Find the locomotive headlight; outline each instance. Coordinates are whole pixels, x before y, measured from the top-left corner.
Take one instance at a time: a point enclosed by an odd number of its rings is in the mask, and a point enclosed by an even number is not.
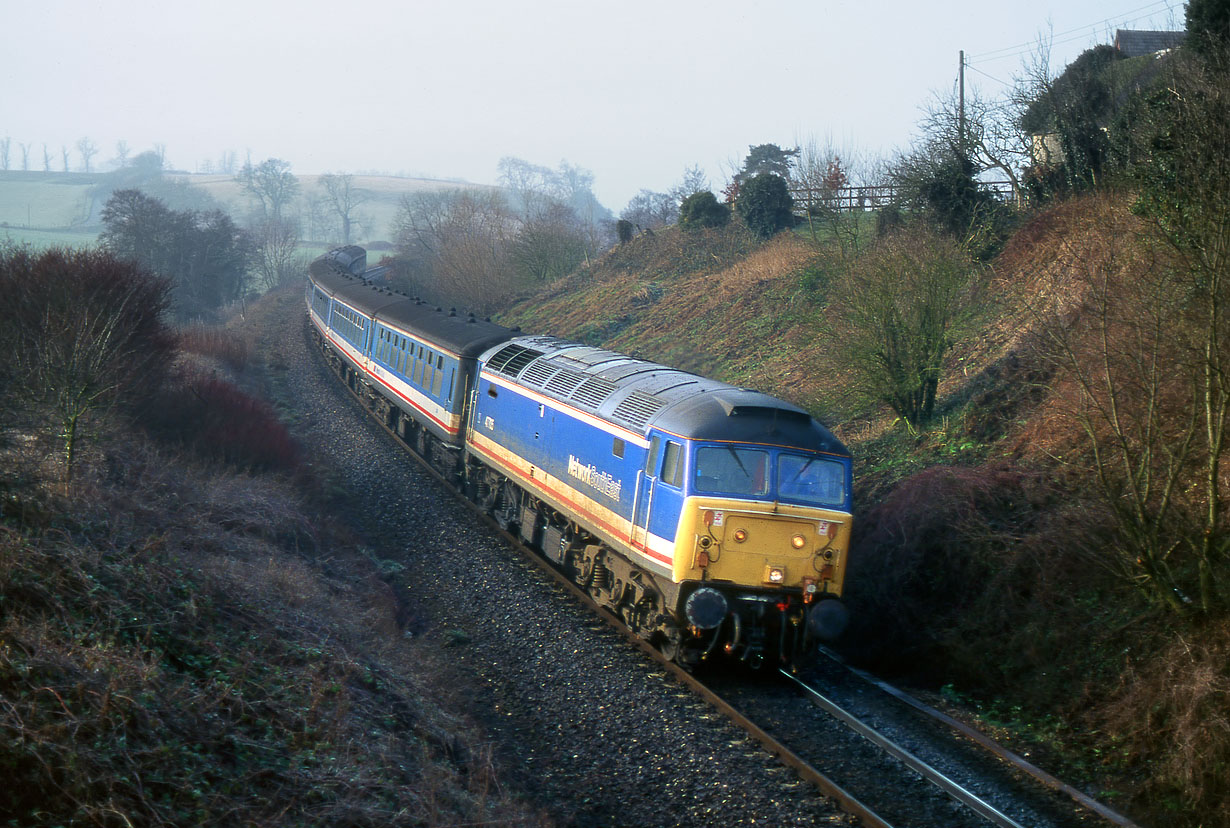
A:
[[[770,565],[766,568],[764,582],[772,584],[782,584],[785,580],[785,571],[784,567]]]
[[[739,528],[734,531],[733,538],[736,542],[741,543],[745,542],[748,538],[748,534],[747,530],[743,528]]]
[[[794,549],[803,549],[807,541],[803,534],[795,534],[791,539],[791,544]]]

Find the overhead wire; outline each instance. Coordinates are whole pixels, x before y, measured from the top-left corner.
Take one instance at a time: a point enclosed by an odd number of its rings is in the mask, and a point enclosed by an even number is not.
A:
[[[1115,21],[1122,24],[1129,24],[1155,16],[1157,10],[1163,7],[1169,10],[1173,5],[1173,0],[1154,0],[1156,1],[1112,17],[1107,18],[1053,35],[1049,45],[1062,45],[1089,36],[1096,28]],[[967,61],[975,59],[993,61],[1017,57],[1037,48],[1037,41],[1031,41],[967,56]],[[1135,15],[1145,11],[1149,12],[1127,20],[1127,15]]]

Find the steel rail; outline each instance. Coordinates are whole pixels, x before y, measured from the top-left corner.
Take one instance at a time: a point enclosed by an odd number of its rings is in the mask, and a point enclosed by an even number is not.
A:
[[[938,787],[955,800],[966,806],[985,819],[1003,828],[1026,828],[987,802],[868,725],[799,679],[784,668],[778,672],[805,692],[811,701],[860,735],[900,761]]]
[[[1003,747],[984,734],[970,726],[914,698],[903,691],[860,669],[850,665],[837,654],[822,646],[819,650],[829,658],[846,668],[855,675],[922,713],[948,726],[1005,762],[1039,781],[1047,787],[1067,795],[1080,805],[1094,812],[1108,821],[1123,828],[1140,828],[1142,827],[1076,788],[1062,781],[1015,753]]]

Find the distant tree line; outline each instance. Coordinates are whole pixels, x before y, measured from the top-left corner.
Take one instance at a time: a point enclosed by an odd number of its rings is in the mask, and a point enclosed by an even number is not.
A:
[[[178,320],[213,319],[223,307],[242,298],[249,284],[249,272],[255,260],[257,251],[250,235],[235,224],[228,214],[220,210],[172,210],[160,200],[134,188],[113,192],[102,212],[104,230],[100,238],[102,245],[114,255],[137,263],[151,272],[164,275],[170,280],[171,311]]]

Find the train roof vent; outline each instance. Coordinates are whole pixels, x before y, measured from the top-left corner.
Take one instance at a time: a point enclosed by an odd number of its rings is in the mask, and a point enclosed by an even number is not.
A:
[[[565,398],[569,397],[586,379],[585,374],[566,368],[560,368],[557,372],[545,385],[546,390]]]
[[[810,415],[804,411],[781,407],[757,405],[733,405],[726,401],[719,400],[728,417],[751,417],[771,419],[782,421],[805,422],[810,420]]]
[[[623,400],[616,407],[612,414],[612,418],[623,422],[637,429],[641,429],[648,423],[652,416],[666,405],[665,401],[641,391],[633,391]]]
[[[525,370],[521,379],[525,383],[544,387],[547,382],[558,370],[558,368],[542,360],[535,360]]]
[[[487,368],[514,377],[533,360],[542,355],[542,352],[515,344],[510,344],[499,351],[488,361]]]
[[[576,388],[569,398],[579,403],[596,409],[619,387],[613,383],[598,377],[589,377]]]

